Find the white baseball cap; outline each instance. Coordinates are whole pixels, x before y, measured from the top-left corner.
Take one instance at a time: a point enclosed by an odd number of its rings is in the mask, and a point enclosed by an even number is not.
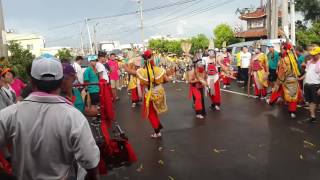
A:
[[[60,61],[54,58],[41,58],[39,59],[35,59],[32,64],[31,73],[31,75],[34,79],[48,81],[59,80],[63,78],[63,69],[62,65]]]

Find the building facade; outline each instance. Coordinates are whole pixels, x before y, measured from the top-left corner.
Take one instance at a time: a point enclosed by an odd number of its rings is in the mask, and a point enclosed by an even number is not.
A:
[[[7,43],[10,43],[10,41],[15,41],[21,45],[24,49],[26,49],[30,50],[31,53],[37,57],[41,55],[41,48],[42,50],[45,46],[45,41],[43,37],[35,34],[23,34],[11,33],[7,33],[6,36]]]
[[[236,33],[236,37],[240,38],[244,38],[247,41],[265,39],[267,39],[268,35],[267,26],[267,16],[266,7],[259,7],[254,11],[246,12],[241,14],[240,19],[247,22],[247,30]],[[281,29],[280,28],[278,34],[280,37],[282,33]],[[281,12],[278,13],[278,18],[281,18]]]

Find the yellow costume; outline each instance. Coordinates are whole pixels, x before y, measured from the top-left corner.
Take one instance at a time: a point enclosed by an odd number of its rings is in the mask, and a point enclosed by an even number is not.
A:
[[[164,83],[165,70],[162,68],[157,67],[153,67],[153,71],[152,71],[150,63],[147,68],[141,68],[137,70],[137,76],[141,82],[143,86],[148,87],[150,86],[150,88],[145,88],[146,94],[145,92],[146,106],[147,113],[148,115],[149,103],[151,102],[158,114],[165,112],[169,109],[167,107],[165,91],[162,85],[162,83]],[[149,81],[150,78],[150,83]]]
[[[278,70],[278,79],[275,88],[275,90],[279,89],[280,86],[282,86],[284,93],[284,99],[288,102],[298,102],[299,94],[299,90],[298,75],[300,74],[299,70],[294,67],[298,67],[296,63],[292,65],[292,62],[289,57],[290,56],[286,56],[279,61]]]
[[[253,58],[253,76],[256,83],[258,89],[267,88],[268,86],[268,76],[267,72],[268,64],[268,60],[267,56],[263,53],[261,53],[259,54]]]

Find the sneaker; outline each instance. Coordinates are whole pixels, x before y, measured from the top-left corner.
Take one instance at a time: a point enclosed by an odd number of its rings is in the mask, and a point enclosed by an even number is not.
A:
[[[316,118],[312,117],[309,119],[309,123],[315,123],[316,122]]]
[[[226,89],[228,87],[225,85],[224,84],[223,89]]]
[[[260,97],[260,100],[265,100],[267,98],[264,97]]]
[[[196,118],[199,119],[204,119],[204,116],[202,115],[196,115]]]
[[[296,114],[295,113],[291,113],[290,115],[292,119],[295,119],[296,118]]]
[[[220,111],[220,108],[217,104],[215,107],[215,110]]]
[[[130,107],[135,108],[137,104],[136,103],[132,103],[132,106]]]
[[[270,99],[266,99],[266,103],[270,105]]]

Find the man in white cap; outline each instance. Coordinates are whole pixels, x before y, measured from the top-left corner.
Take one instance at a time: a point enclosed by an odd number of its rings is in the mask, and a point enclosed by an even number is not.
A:
[[[20,180],[30,180],[67,179],[73,175],[75,164],[78,164],[87,171],[87,175],[86,179],[98,179],[97,174],[97,168],[100,158],[99,150],[91,133],[89,125],[85,117],[76,109],[72,105],[69,101],[59,95],[63,76],[63,69],[61,64],[58,60],[52,59],[39,59],[33,61],[31,73],[31,80],[34,91],[24,100],[14,105],[8,107],[0,111],[0,148],[11,143],[13,147],[12,156],[12,165],[14,175]]]

